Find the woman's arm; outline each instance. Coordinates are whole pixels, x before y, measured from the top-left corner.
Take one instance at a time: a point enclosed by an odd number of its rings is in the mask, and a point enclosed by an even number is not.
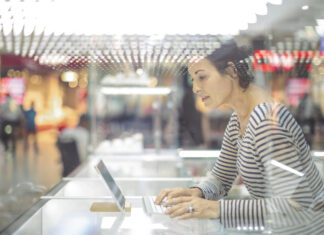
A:
[[[203,193],[203,198],[210,200],[218,200],[226,196],[232,185],[237,175],[236,161],[237,159],[237,138],[238,134],[237,123],[237,116],[234,112],[226,128],[224,135],[220,154],[214,166],[207,176],[207,178],[199,184],[194,186],[200,188]]]

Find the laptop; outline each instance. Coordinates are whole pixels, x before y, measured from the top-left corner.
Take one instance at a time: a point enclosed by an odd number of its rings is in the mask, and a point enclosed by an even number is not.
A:
[[[111,192],[114,200],[121,213],[126,213],[125,206],[126,200],[122,192],[119,187],[110,173],[108,169],[102,160],[100,160],[95,166],[95,168],[103,180],[105,184]],[[155,196],[143,196],[143,200],[146,211],[149,215],[158,214],[163,214],[167,208],[166,208],[161,205],[156,205],[154,204],[155,198]]]

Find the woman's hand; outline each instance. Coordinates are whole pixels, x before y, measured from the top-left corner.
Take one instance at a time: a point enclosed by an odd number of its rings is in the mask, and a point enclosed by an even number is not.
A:
[[[171,218],[178,217],[180,218],[178,219],[200,218],[219,218],[220,216],[220,209],[219,202],[217,201],[213,201],[191,196],[183,196],[185,197],[180,197],[174,198],[169,200],[164,203],[164,206],[171,206],[170,208],[166,210],[165,214],[169,214]],[[188,207],[192,207],[194,211],[190,212],[188,209]]]
[[[183,196],[202,197],[203,195],[200,189],[198,188],[188,188],[176,187],[178,188],[166,189],[162,190],[157,196],[155,201],[155,205],[156,204],[160,205],[162,201],[166,198],[166,200],[170,200],[170,199]]]

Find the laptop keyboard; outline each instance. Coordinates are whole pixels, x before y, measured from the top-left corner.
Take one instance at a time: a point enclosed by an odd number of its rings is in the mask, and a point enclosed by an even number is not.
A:
[[[156,197],[154,196],[144,196],[143,198],[146,209],[149,214],[164,214],[164,213],[168,208],[161,205],[156,205],[154,202]],[[163,204],[163,203],[164,202],[160,203]]]

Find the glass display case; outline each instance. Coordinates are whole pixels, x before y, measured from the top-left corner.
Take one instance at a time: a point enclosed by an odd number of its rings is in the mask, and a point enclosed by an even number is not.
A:
[[[164,158],[151,152],[152,153],[134,156],[120,156],[116,160],[115,156],[92,156],[91,160],[79,168],[68,177],[63,179],[60,183],[44,196],[29,210],[25,214],[6,229],[4,233],[13,234],[64,234],[68,231],[72,233],[78,233],[103,234],[107,233],[118,234],[125,234],[143,232],[140,234],[169,234],[177,231],[181,228],[180,233],[211,233],[216,231],[221,232],[223,229],[218,220],[206,220],[201,223],[201,220],[185,221],[180,221],[172,219],[165,215],[153,216],[148,216],[143,205],[143,195],[156,195],[161,189],[176,187],[189,187],[198,183],[202,179],[199,177],[191,177],[186,173],[191,172],[183,165],[183,161],[177,156],[175,152],[170,156]],[[93,167],[100,158],[104,161],[120,187],[127,200],[132,206],[131,213],[124,215],[117,213],[106,212],[96,213],[90,211],[92,202],[113,201],[111,193],[107,188]],[[139,172],[147,172],[143,174],[136,175],[135,169]],[[200,163],[204,166],[206,159],[202,159]],[[84,224],[81,226],[75,226],[80,223]],[[152,161],[153,157],[157,161]],[[196,159],[196,163],[200,164]]]
[[[141,152],[145,149],[154,148],[157,152],[161,149],[173,149],[177,147],[177,118],[178,92],[177,77],[174,75],[167,79],[157,78],[155,73],[160,73],[153,67],[145,70],[138,68],[135,72],[125,73],[108,73],[100,72],[95,68],[90,67],[89,72],[92,81],[89,85],[89,105],[90,111],[91,145],[97,152],[124,153],[130,153]]]

